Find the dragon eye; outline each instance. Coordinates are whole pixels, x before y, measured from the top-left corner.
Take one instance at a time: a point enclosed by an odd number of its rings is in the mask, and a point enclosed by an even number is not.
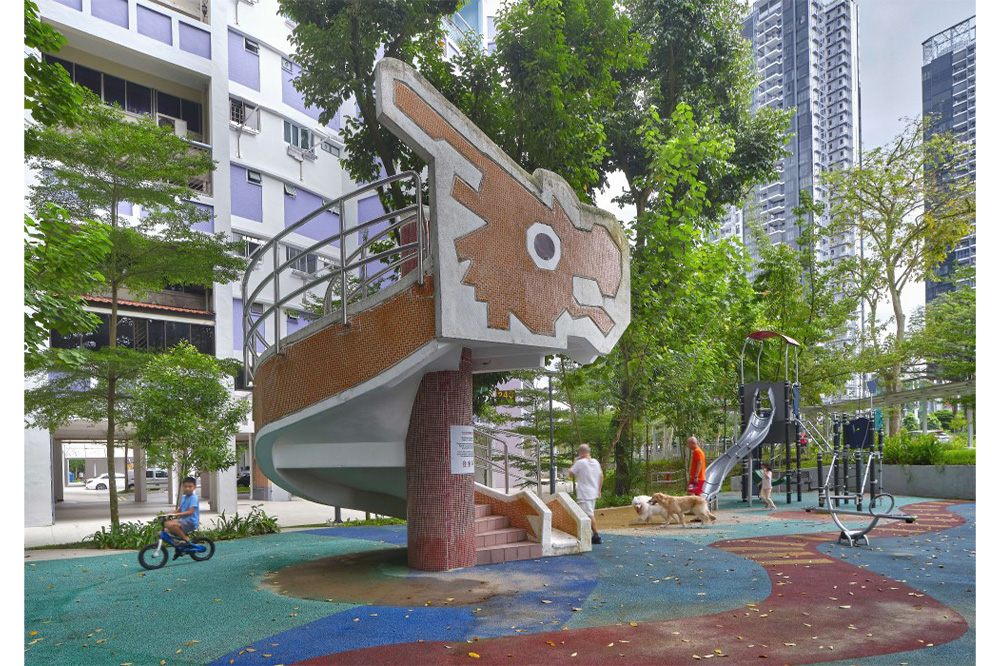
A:
[[[532,260],[537,267],[544,270],[555,271],[561,259],[561,247],[562,243],[560,237],[550,225],[535,221],[526,231],[526,249]]]
[[[552,238],[547,233],[539,233],[534,240],[534,247],[535,251],[540,258],[544,260],[550,260],[555,254],[555,244]]]

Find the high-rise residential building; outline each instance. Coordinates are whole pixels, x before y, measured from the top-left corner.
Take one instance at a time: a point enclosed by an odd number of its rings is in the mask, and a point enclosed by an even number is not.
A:
[[[247,257],[314,209],[358,188],[341,165],[343,120],[355,112],[354,100],[348,100],[325,125],[319,121],[321,110],[307,104],[292,82],[299,72],[290,38],[294,23],[280,14],[277,0],[38,0],[41,18],[68,37],[64,49],[44,57],[64,65],[74,81],[131,115],[149,114],[217,162],[216,170],[193,186],[191,200],[214,213],[214,220],[202,230],[224,233],[242,242]],[[145,298],[125,298],[118,316],[118,343],[141,349],[163,349],[183,339],[220,358],[243,358],[243,311],[258,312],[272,302],[270,292],[244,304],[239,283],[172,288]],[[100,424],[77,423],[53,433],[25,430],[25,526],[52,524],[70,464],[63,454],[63,442],[101,441]],[[295,283],[281,285],[291,291],[340,259],[339,247],[324,246],[308,253],[302,252],[342,228],[338,215],[327,211],[282,240],[275,255],[279,262],[293,261]],[[463,33],[474,32],[488,48],[497,2],[473,0],[445,22],[447,36],[442,46],[446,55],[457,54]],[[100,330],[84,335],[52,336],[53,346],[99,348],[108,344],[109,300],[97,293],[87,301],[104,322]],[[295,332],[311,320],[306,308],[289,307],[279,314],[278,332],[269,318],[262,329],[267,341]],[[234,469],[209,482],[213,508],[234,510],[237,502]],[[375,193],[344,209],[344,225],[373,219],[383,213]],[[254,471],[253,497],[276,500],[288,494]],[[233,444],[246,451],[240,465],[252,465],[253,423],[246,423]],[[143,216],[145,212],[130,204],[119,209],[122,216]],[[359,246],[360,238],[346,237],[344,244],[348,253]],[[236,393],[247,396],[244,384],[237,382]]]
[[[952,132],[956,140],[969,142],[972,146],[972,158],[962,167],[963,175],[969,175],[974,181],[976,172],[975,148],[976,136],[976,18],[973,16],[923,41],[922,90],[922,112],[925,117],[930,116],[930,132]],[[974,231],[963,238],[942,264],[934,270],[941,279],[926,282],[925,293],[927,302],[955,287],[950,277],[958,268],[976,266],[976,235]]]
[[[772,243],[794,244],[802,233],[792,211],[800,202],[800,192],[805,189],[818,201],[826,196],[818,177],[822,171],[850,166],[858,162],[860,147],[860,97],[858,45],[858,13],[856,0],[756,0],[744,21],[743,34],[750,41],[760,80],[754,91],[753,108],[795,109],[787,149],[790,153],[778,166],[778,179],[755,188],[744,210],[732,209],[723,221],[720,236],[735,236],[742,239],[753,256],[757,257],[749,224],[759,221]],[[831,242],[824,242],[816,249],[822,259],[834,259],[852,255],[856,250],[857,239],[843,234]]]

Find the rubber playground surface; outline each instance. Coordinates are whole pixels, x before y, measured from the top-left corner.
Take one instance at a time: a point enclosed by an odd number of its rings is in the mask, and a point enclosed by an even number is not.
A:
[[[730,494],[722,495],[717,523],[707,526],[630,526],[622,509],[605,514],[604,542],[588,554],[508,563],[440,574],[419,574],[405,569],[405,527],[341,527],[301,531],[219,543],[213,560],[197,563],[184,556],[153,572],[140,568],[135,553],[25,564],[25,664],[434,664],[443,663],[560,664],[564,663],[683,664],[719,659],[736,664],[971,664],[975,662],[975,503],[897,497],[897,509],[918,516],[916,523],[890,522],[870,533],[872,548],[839,546],[829,517],[800,511],[816,498],[787,506],[781,495],[776,512],[746,507]],[[318,580],[328,565],[334,582]]]

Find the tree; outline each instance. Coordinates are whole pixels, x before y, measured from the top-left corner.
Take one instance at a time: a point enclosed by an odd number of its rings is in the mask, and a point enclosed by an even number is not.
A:
[[[86,220],[74,225],[57,206],[47,206],[38,212],[37,220],[26,214],[24,221],[24,287],[25,291],[24,338],[25,367],[31,368],[39,361],[38,354],[44,347],[51,329],[66,334],[72,331],[90,330],[98,325],[97,317],[85,310],[81,295],[97,289],[101,284],[101,275],[90,269],[109,247],[107,227],[99,223]],[[31,113],[30,124],[75,126],[80,118],[83,94],[60,65],[47,62],[40,57],[38,51],[58,52],[67,40],[60,33],[40,20],[36,3],[26,0],[24,7],[25,48],[24,69],[25,109]],[[26,132],[24,141],[26,155],[37,151],[34,133]]]
[[[320,122],[328,123],[344,103],[352,97],[357,105],[358,115],[347,118],[341,134],[347,151],[340,161],[355,182],[369,182],[379,179],[382,169],[388,176],[413,168],[420,170],[422,163],[403,143],[377,121],[374,91],[374,66],[379,57],[392,57],[422,69],[440,69],[444,57],[442,20],[457,11],[461,0],[419,0],[403,3],[387,0],[280,0],[280,11],[297,22],[290,40],[296,51],[294,56],[303,69],[295,81],[296,88],[303,93],[306,103],[321,108]],[[405,205],[405,195],[396,183],[392,185],[386,202],[399,209]]]
[[[65,69],[60,65],[44,61],[36,52],[56,53],[67,43],[65,37],[52,27],[41,22],[36,3],[31,0],[24,0],[24,47],[29,50],[24,57],[24,89],[25,95],[24,108],[29,111],[34,122],[45,125],[75,126],[81,117],[80,108],[83,102],[83,89],[73,83]],[[34,152],[33,144],[25,143],[25,152]]]
[[[892,308],[895,330],[890,332],[888,342],[891,349],[902,350],[906,340],[906,314],[903,310],[901,294],[909,283],[934,278],[934,267],[941,263],[960,239],[969,233],[975,214],[975,183],[960,171],[969,157],[969,146],[956,141],[950,133],[928,133],[923,120],[911,120],[890,143],[867,152],[859,165],[845,169],[825,172],[821,179],[829,194],[830,222],[824,231],[830,239],[846,234],[863,240],[870,279],[863,287],[872,294],[887,295]],[[890,393],[902,390],[903,358],[898,354],[882,370]],[[900,432],[900,415],[895,411],[889,418],[889,435]],[[862,258],[844,258],[845,263],[858,267]],[[872,297],[870,302],[877,303],[879,297]]]
[[[236,280],[246,265],[236,254],[237,245],[220,234],[211,235],[193,229],[193,225],[212,219],[210,214],[190,201],[194,194],[188,184],[210,172],[215,167],[208,153],[195,149],[147,116],[127,121],[117,109],[103,105],[88,93],[88,101],[82,109],[82,119],[76,128],[36,126],[25,131],[36,139],[37,154],[27,156],[28,165],[40,173],[39,182],[31,187],[29,202],[36,215],[52,203],[66,210],[66,219],[80,225],[91,219],[108,226],[110,247],[89,270],[101,274],[111,303],[108,349],[81,367],[94,369],[93,379],[105,389],[105,404],[100,420],[107,419],[107,457],[109,470],[114,469],[114,441],[122,394],[117,385],[120,380],[130,378],[136,369],[130,354],[118,349],[118,307],[124,291],[137,297],[173,284],[207,284]],[[64,418],[95,419],[90,406],[73,414],[74,401],[68,400],[64,408],[54,410]],[[115,479],[111,475],[109,483],[112,527],[119,525]],[[137,218],[123,217],[119,212],[122,203],[139,205],[143,213]],[[65,363],[47,354],[52,371],[66,372]]]
[[[230,360],[225,361],[200,353],[191,344],[181,343],[164,353],[155,355],[144,368],[141,381],[134,388],[132,399],[128,401],[126,420],[134,427],[135,439],[145,450],[151,464],[169,467],[177,462],[182,479],[194,471],[211,472],[227,468],[235,464],[235,450],[229,448],[229,443],[250,411],[250,401],[234,398],[230,388],[231,379],[239,370],[239,363]]]
[[[952,381],[963,381],[974,378],[976,374],[976,289],[967,281],[955,290],[940,295],[914,314],[911,320],[911,356],[924,362],[930,378]]]
[[[760,258],[757,264],[758,274],[754,281],[755,297],[758,304],[758,318],[755,328],[775,330],[790,336],[801,344],[798,363],[804,401],[808,404],[821,404],[823,395],[838,391],[853,371],[854,350],[836,343],[846,338],[858,307],[857,300],[844,292],[843,272],[829,262],[817,260],[816,235],[812,221],[823,215],[824,205],[813,200],[808,191],[801,191],[800,205],[792,209],[796,224],[801,230],[797,250],[782,242],[773,246],[760,226],[751,227]],[[773,353],[763,356],[761,377],[783,377],[784,357]]]

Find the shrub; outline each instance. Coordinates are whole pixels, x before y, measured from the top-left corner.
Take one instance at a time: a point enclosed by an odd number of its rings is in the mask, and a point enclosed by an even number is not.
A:
[[[407,521],[399,518],[386,516],[360,520],[350,519],[341,523],[334,523],[332,519],[327,521],[327,525],[334,526],[350,527],[359,526],[376,526],[399,525],[405,525]]]
[[[932,465],[943,464],[945,449],[945,445],[937,440],[933,434],[921,434],[912,436],[904,433],[897,436],[888,438],[885,443],[884,456],[884,464],[910,465]]]
[[[228,519],[223,511],[214,522],[214,526],[204,530],[200,530],[200,533],[217,541],[221,541],[280,532],[276,517],[269,516],[261,509],[262,505],[253,505],[248,515],[241,517],[238,512]]]
[[[944,464],[955,465],[976,465],[976,449],[962,448],[964,449],[950,450],[944,451],[943,456]]]
[[[611,489],[605,491],[597,501],[595,505],[597,509],[613,507],[630,506],[632,502],[633,495],[615,495]],[[608,488],[607,481],[604,488]]]
[[[148,522],[136,521],[134,522],[121,522],[117,530],[104,527],[91,535],[84,538],[84,542],[92,542],[97,549],[138,549],[155,540],[159,532],[160,527],[158,523],[154,521]]]

